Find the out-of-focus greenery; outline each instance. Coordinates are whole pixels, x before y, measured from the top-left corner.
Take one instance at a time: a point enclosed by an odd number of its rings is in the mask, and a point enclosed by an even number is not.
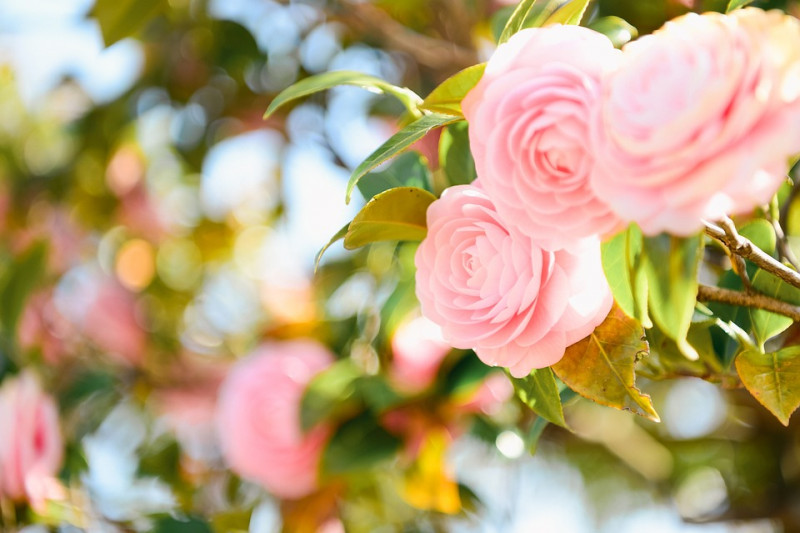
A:
[[[301,78],[331,69],[363,70],[425,95],[454,72],[485,60],[511,10],[491,0],[307,1],[99,0],[84,17],[97,21],[108,50],[133,45],[141,60],[126,63],[136,74],[129,86],[107,98],[93,96],[90,83],[68,74],[45,93],[32,97],[23,93],[24,63],[0,66],[0,380],[34,367],[58,402],[67,449],[60,477],[66,496],[42,512],[6,502],[0,505],[0,527],[11,532],[29,523],[70,524],[92,531],[226,532],[231,531],[313,531],[335,518],[349,531],[533,531],[638,531],[657,523],[681,532],[681,520],[723,523],[717,531],[735,531],[739,520],[762,532],[800,530],[800,435],[795,426],[783,427],[742,389],[720,389],[695,379],[640,384],[663,416],[661,425],[574,399],[565,409],[573,432],[543,424],[514,400],[489,413],[462,407],[490,371],[470,352],[454,350],[445,360],[434,384],[418,394],[401,390],[389,380],[391,334],[414,309],[412,244],[382,244],[347,254],[336,243],[313,275],[314,255],[347,219],[344,188],[350,172],[394,131],[403,109],[394,98],[345,87],[293,103],[263,121],[262,114],[275,94]],[[348,385],[329,397],[308,395],[304,416],[336,420],[340,425],[323,461],[332,481],[307,500],[280,503],[226,469],[213,438],[216,389],[231,364],[266,340],[308,336],[322,340],[341,358],[333,377]],[[432,175],[423,163],[437,157],[436,145],[422,141],[414,152],[379,170],[357,188],[366,200],[377,182],[421,186],[435,192],[472,170],[470,160],[450,150]],[[645,34],[690,8],[677,0],[601,0],[590,3],[588,18],[621,17]],[[406,418],[401,432],[388,431],[383,417],[396,409]],[[726,1],[694,2],[693,10],[724,10]],[[797,1],[754,3],[800,13]],[[466,142],[460,125],[442,134],[452,143]],[[543,432],[533,460],[520,447]],[[420,435],[416,457],[405,448],[415,430]],[[20,53],[23,63],[46,58]]]

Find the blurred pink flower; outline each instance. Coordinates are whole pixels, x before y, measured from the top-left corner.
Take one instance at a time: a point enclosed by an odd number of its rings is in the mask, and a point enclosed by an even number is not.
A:
[[[286,342],[265,344],[249,357],[236,364],[221,387],[217,413],[217,429],[224,457],[232,469],[243,477],[259,482],[272,493],[280,498],[295,499],[309,494],[317,488],[319,463],[322,450],[330,432],[328,427],[318,426],[303,434],[300,425],[300,403],[306,386],[316,374],[327,368],[335,359],[324,346],[310,340],[296,340]]]
[[[391,379],[399,388],[411,392],[416,392],[428,387],[434,381],[441,362],[450,351],[451,347],[442,337],[441,328],[427,318],[420,316],[404,322],[396,329],[391,342],[393,357],[390,372]]]
[[[599,199],[590,187],[590,177],[594,170],[594,156],[590,149],[591,120],[596,115],[600,99],[602,74],[617,64],[621,54],[604,35],[583,27],[553,25],[542,28],[524,29],[498,47],[490,59],[481,80],[462,102],[463,114],[469,122],[470,145],[481,185],[492,199],[500,216],[523,234],[535,238],[538,246],[548,250],[567,248],[575,241],[586,237],[606,234],[617,228],[620,223],[607,204]]]
[[[146,333],[136,320],[135,309],[136,302],[134,296],[114,280],[107,279],[100,282],[87,310],[81,325],[83,334],[100,348],[125,363],[135,365],[141,363],[145,355],[146,341]]]
[[[480,385],[476,390],[460,401],[459,406],[463,411],[468,412],[481,413],[487,415],[493,415],[507,402],[513,397],[514,393],[513,386],[507,376],[500,372],[495,371],[490,374]]]
[[[3,433],[0,443],[0,495],[16,501],[26,500],[40,508],[44,500],[58,494],[58,483],[53,479],[61,465],[63,456],[63,445],[56,404],[52,398],[43,392],[36,377],[27,371],[17,376],[6,379],[0,387],[0,427]]]
[[[700,230],[704,220],[715,220],[727,214],[741,214],[768,202],[784,180],[789,157],[800,151],[800,22],[780,12],[746,8],[724,15],[716,13],[688,14],[666,23],[662,28],[625,46],[621,66],[606,78],[603,105],[594,140],[598,169],[591,182],[595,192],[625,220],[637,222],[647,236],[665,232],[686,236]]]
[[[574,250],[553,252],[542,249],[535,240],[512,231],[499,216],[487,194],[476,186],[449,187],[427,210],[428,233],[416,252],[416,292],[424,315],[442,327],[443,338],[456,348],[472,348],[486,365],[507,367],[515,377],[525,376],[533,369],[552,365],[563,357],[566,347],[588,335],[608,314],[613,300],[601,266],[599,242],[588,238],[577,244]]]
[[[49,364],[57,364],[69,353],[68,338],[74,331],[65,319],[58,314],[53,305],[51,292],[34,293],[28,300],[21,316],[18,328],[18,335],[20,346],[24,349],[28,350],[36,348],[40,349],[45,362]]]

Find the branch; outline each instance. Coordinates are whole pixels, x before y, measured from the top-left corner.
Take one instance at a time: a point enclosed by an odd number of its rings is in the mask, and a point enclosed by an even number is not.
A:
[[[746,238],[737,233],[730,219],[726,218],[721,223],[723,227],[706,222],[705,233],[724,244],[732,253],[749,260],[761,268],[767,271],[796,288],[800,288],[800,273],[791,269],[779,262],[759,248]]]
[[[755,308],[776,313],[790,318],[796,322],[800,322],[800,308],[758,293],[748,293],[704,285],[699,285],[697,297],[698,301],[710,301],[740,306]]]
[[[451,73],[480,62],[475,51],[459,45],[415,32],[393,18],[384,11],[367,2],[341,1],[342,8],[337,18],[359,33],[366,33],[381,39],[389,46],[409,54],[420,64],[435,70],[446,70]]]

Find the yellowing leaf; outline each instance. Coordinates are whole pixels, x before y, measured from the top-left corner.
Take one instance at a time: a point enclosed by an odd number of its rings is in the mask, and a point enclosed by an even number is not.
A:
[[[448,475],[445,456],[450,439],[445,429],[430,431],[422,443],[418,457],[406,477],[402,493],[407,502],[418,509],[431,510],[453,515],[461,510],[461,502],[457,483]]]
[[[791,414],[800,406],[800,346],[792,346],[772,353],[762,353],[756,350],[748,350],[741,353],[735,360],[735,366],[743,384],[756,400],[769,410],[783,425],[788,426]]]
[[[481,63],[467,68],[455,74],[446,80],[432,91],[424,100],[420,107],[427,110],[434,112],[458,116],[462,116],[461,102],[468,92],[479,82],[486,68],[486,63]]]
[[[627,316],[620,308],[615,305],[603,323],[599,325],[589,337],[568,347],[562,360],[552,367],[556,375],[569,387],[580,395],[597,403],[623,410],[629,410],[639,415],[658,422],[660,418],[653,407],[650,397],[640,392],[635,385],[634,365],[639,357],[648,351],[648,347],[643,330],[637,321]]]
[[[110,46],[118,41],[135,34],[149,22],[168,8],[167,0],[97,0],[90,14],[98,20],[105,45]]]
[[[427,232],[426,217],[427,208],[437,198],[429,192],[415,187],[396,187],[383,192],[372,198],[356,216],[349,226],[348,230],[344,238],[344,246],[348,249],[354,249],[373,242],[401,240],[423,240]]]

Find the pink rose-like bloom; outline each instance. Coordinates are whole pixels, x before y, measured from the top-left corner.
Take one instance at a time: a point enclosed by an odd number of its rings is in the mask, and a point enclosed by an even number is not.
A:
[[[590,150],[591,118],[596,115],[601,92],[600,81],[604,70],[615,67],[621,54],[604,35],[582,27],[554,25],[546,27],[521,30],[495,51],[481,80],[462,102],[462,109],[469,123],[470,144],[481,186],[488,192],[501,216],[520,231],[536,239],[541,247],[552,250],[570,246],[570,242],[589,236],[608,233],[617,227],[619,222],[606,203],[600,201],[590,187],[590,176],[594,167],[594,157]]]
[[[401,324],[396,330],[391,342],[393,356],[390,374],[393,381],[401,388],[411,392],[418,391],[427,387],[434,381],[441,362],[450,351],[452,347],[442,338],[441,327],[424,317],[416,317]]]
[[[599,243],[596,239],[583,239],[571,250],[549,251],[542,249],[534,240],[508,228],[485,192],[476,186],[457,186],[446,189],[441,198],[433,203],[427,210],[428,233],[416,253],[416,291],[424,315],[442,327],[443,336],[454,348],[473,348],[483,362],[489,365],[508,367],[515,377],[525,376],[533,369],[552,365],[563,357],[566,347],[587,336],[607,316],[612,304],[612,297],[601,266]]]
[[[800,22],[780,12],[745,8],[726,15],[714,13],[688,14],[672,21],[653,33],[625,46],[621,66],[606,78],[601,114],[594,137],[598,168],[591,181],[594,189],[623,219],[637,222],[648,236],[664,231],[685,236],[701,230],[703,220],[714,220],[726,215],[746,212],[769,201],[784,179],[788,157],[800,150]]]
[[[308,339],[264,345],[252,355],[236,364],[221,387],[217,410],[217,429],[223,454],[231,468],[240,475],[260,483],[273,494],[282,498],[294,499],[310,494],[317,486],[319,459],[330,429],[320,425],[303,434],[300,424],[300,403],[306,386],[314,376],[328,367],[334,359],[330,352],[319,344]]]
[[[2,433],[0,440],[0,496],[16,501],[27,500],[36,506],[53,493],[54,477],[61,465],[63,456],[63,444],[56,405],[52,398],[41,390],[38,380],[32,374],[25,372],[16,377],[5,380],[0,390],[0,426]]]

